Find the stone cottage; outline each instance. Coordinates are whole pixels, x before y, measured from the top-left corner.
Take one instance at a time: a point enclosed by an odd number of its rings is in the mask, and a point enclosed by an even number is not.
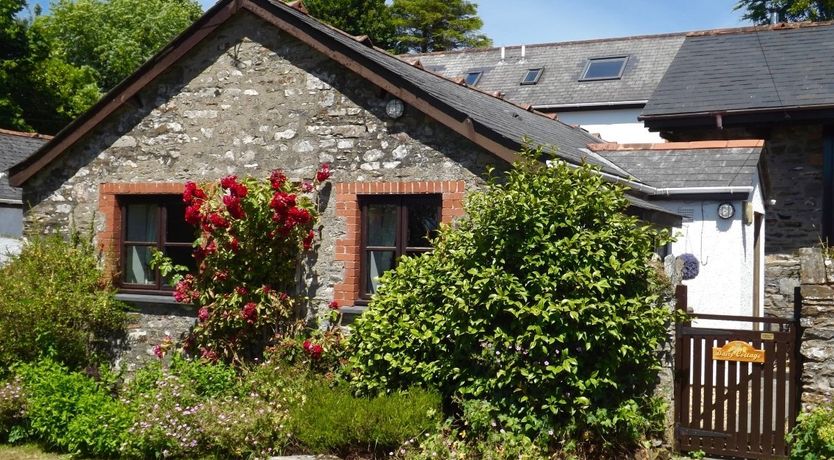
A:
[[[399,254],[428,247],[408,237],[415,227],[422,235],[440,222],[449,222],[462,214],[463,194],[480,186],[489,166],[504,170],[524,144],[556,146],[558,158],[570,164],[591,163],[609,180],[630,186],[631,213],[664,227],[679,227],[682,217],[649,200],[668,199],[672,180],[656,173],[665,163],[672,174],[689,175],[678,162],[614,163],[617,153],[595,136],[523,106],[432,73],[374,47],[366,38],[349,36],[308,16],[301,6],[263,0],[222,0],[175,40],[29,158],[10,169],[10,183],[22,187],[26,229],[60,230],[95,225],[97,244],[106,251],[122,298],[140,306],[131,336],[135,345],[131,363],[146,359],[151,347],[167,334],[176,335],[193,323],[193,311],[173,303],[170,289],[146,263],[151,246],[163,250],[177,261],[188,263],[193,232],[185,226],[180,195],[185,181],[213,181],[230,174],[261,176],[278,167],[294,179],[311,178],[320,162],[331,163],[332,185],[323,195],[322,243],[307,285],[313,308],[323,308],[336,299],[348,314],[361,314],[376,285],[377,276],[395,264]],[[742,140],[732,142],[667,146],[671,149],[697,150],[696,156],[734,155],[743,159],[729,177],[720,161],[703,165],[705,179],[692,187],[734,186],[739,176],[751,190],[757,174],[761,143]],[[386,243],[369,249],[364,242],[380,238]],[[654,150],[644,157],[658,158]]]

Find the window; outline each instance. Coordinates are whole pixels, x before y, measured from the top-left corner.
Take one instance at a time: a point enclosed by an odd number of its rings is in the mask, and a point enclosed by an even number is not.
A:
[[[483,73],[482,71],[474,71],[467,73],[467,74],[465,78],[465,83],[469,86],[476,86],[481,77]]]
[[[586,65],[580,81],[606,80],[613,79],[621,79],[628,58],[624,56],[621,57],[613,57],[589,59]]]
[[[439,225],[441,214],[441,195],[425,194],[427,195],[402,195],[360,196],[361,220],[360,298],[356,304],[365,304],[378,287],[378,278],[386,271],[396,266],[397,260],[404,255],[417,255],[431,250],[430,241]]]
[[[176,264],[184,265],[192,269],[196,268],[192,253],[192,244],[195,238],[194,228],[184,221],[184,205],[179,195],[142,195],[140,196],[123,196],[119,198],[122,226],[121,235],[120,256],[121,269],[120,286],[124,290],[158,291],[172,289],[161,278],[159,271],[150,268],[149,263],[153,248],[162,251]]]
[[[536,84],[539,80],[543,71],[543,68],[536,68],[527,70],[522,79],[520,85],[532,85]]]

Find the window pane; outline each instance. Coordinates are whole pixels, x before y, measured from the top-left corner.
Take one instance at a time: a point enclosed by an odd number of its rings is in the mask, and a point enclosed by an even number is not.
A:
[[[425,204],[414,204],[409,206],[407,210],[408,216],[408,224],[407,247],[430,247],[430,240],[434,235],[439,223],[439,214],[437,205]]]
[[[379,285],[378,278],[386,271],[394,267],[395,255],[393,251],[368,251],[367,265],[368,264],[366,283],[368,293],[371,294],[375,293]]]
[[[590,61],[590,62],[583,78],[584,79],[610,79],[619,78],[621,72],[626,60],[625,58],[612,58],[610,59],[599,59]]]
[[[469,86],[475,86],[479,80],[482,74],[482,72],[471,72],[466,75],[465,80],[466,84]]]
[[[195,232],[194,227],[186,223],[184,219],[185,205],[180,200],[166,205],[166,242],[193,242],[195,238]]]
[[[145,246],[126,245],[125,250],[125,257],[124,282],[130,284],[155,284],[155,275],[154,271],[150,269],[148,263],[151,257],[151,247]]]
[[[159,216],[157,204],[129,204],[126,210],[126,224],[127,232],[126,237],[128,241],[132,241],[153,242],[157,241],[158,218]]]
[[[542,69],[538,68],[536,69],[529,69],[525,74],[522,80],[522,84],[536,84],[540,76]]]
[[[367,242],[367,246],[379,246],[392,247],[396,245],[397,213],[398,208],[396,205],[382,204],[369,204],[366,209],[367,214],[366,218],[368,235]]]

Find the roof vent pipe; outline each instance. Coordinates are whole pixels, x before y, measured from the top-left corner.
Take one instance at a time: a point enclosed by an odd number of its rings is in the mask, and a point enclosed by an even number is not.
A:
[[[505,58],[505,48],[503,45],[500,50],[501,56],[501,57],[502,62]]]
[[[521,45],[521,55],[522,61],[525,57],[526,53],[526,45]]]

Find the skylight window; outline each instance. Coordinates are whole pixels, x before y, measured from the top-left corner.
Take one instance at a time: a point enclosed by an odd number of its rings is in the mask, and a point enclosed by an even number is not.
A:
[[[476,86],[481,77],[483,73],[482,71],[473,71],[468,73],[467,72],[465,79],[465,83],[469,86]]]
[[[621,78],[628,58],[625,56],[620,57],[613,57],[589,59],[580,81],[607,80]]]
[[[532,85],[536,84],[539,80],[543,71],[543,68],[536,68],[532,69],[528,69],[524,75],[521,81],[520,85]]]

